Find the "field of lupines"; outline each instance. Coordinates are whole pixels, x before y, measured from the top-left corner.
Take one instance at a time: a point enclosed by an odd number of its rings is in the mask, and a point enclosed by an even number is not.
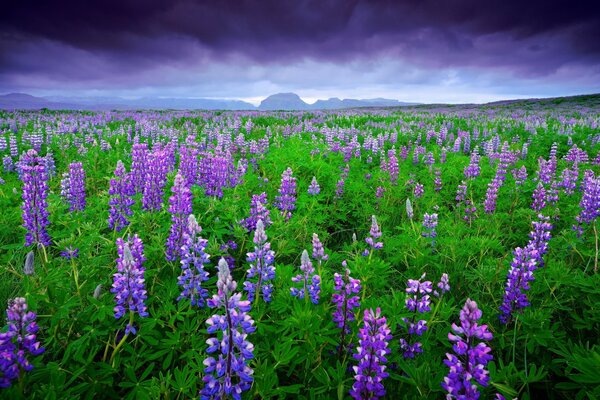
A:
[[[10,399],[124,398],[129,399],[315,398],[600,399],[600,280],[597,218],[600,214],[600,101],[590,98],[580,101],[525,103],[492,107],[461,107],[305,112],[0,112],[0,156],[3,160],[0,190],[0,302],[7,306],[0,336],[0,397]]]

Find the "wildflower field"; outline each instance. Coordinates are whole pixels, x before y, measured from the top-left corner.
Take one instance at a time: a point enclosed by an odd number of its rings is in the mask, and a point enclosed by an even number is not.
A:
[[[300,112],[203,112],[199,111],[81,112],[0,112],[0,303],[7,308],[0,332],[0,399],[185,399],[189,398],[426,399],[600,399],[600,285],[598,229],[600,210],[600,96],[481,106],[452,106]]]

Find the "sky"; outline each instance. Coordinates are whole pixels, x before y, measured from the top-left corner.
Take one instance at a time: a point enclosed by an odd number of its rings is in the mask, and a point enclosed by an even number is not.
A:
[[[600,5],[599,1],[425,0],[394,1],[326,0],[224,0],[204,1],[182,0],[107,0],[103,1],[61,0],[23,0],[6,2],[0,13],[0,93],[21,92],[42,96],[86,96],[223,98],[247,100],[255,104],[268,95],[280,92],[295,92],[308,102],[331,97],[348,98],[391,98],[403,101],[464,103],[533,97],[549,97],[600,92]]]

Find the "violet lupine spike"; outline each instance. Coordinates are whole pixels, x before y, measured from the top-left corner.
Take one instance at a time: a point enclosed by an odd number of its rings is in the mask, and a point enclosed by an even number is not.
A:
[[[181,257],[181,251],[189,215],[192,213],[192,194],[183,176],[179,172],[175,177],[172,189],[172,195],[169,200],[169,211],[171,214],[171,219],[172,223],[169,236],[166,243],[166,257],[167,261],[175,261]]]
[[[355,381],[349,393],[353,398],[358,400],[373,399],[378,399],[385,396],[386,392],[382,381],[389,376],[386,371],[387,355],[391,352],[387,345],[392,338],[391,331],[386,322],[386,318],[381,316],[381,312],[378,307],[375,312],[373,309],[365,310],[364,315],[363,325],[358,334],[359,342],[354,358],[358,361],[358,365],[353,367],[355,373],[354,377]]]
[[[86,205],[85,182],[85,172],[81,162],[74,162],[69,165],[68,182],[68,191],[66,195],[66,199],[70,206],[69,211],[83,211]]]
[[[110,187],[108,192],[111,197],[109,200],[109,212],[108,225],[110,229],[115,229],[118,233],[130,223],[128,219],[133,213],[131,208],[136,201],[132,198],[135,193],[135,190],[130,180],[130,175],[126,174],[124,164],[119,159],[114,173],[115,177],[110,180]]]
[[[443,361],[449,368],[449,372],[441,384],[442,388],[448,392],[447,399],[476,400],[480,397],[478,384],[484,387],[488,386],[489,380],[489,372],[485,369],[489,361],[493,359],[490,347],[482,341],[492,340],[493,336],[486,325],[479,325],[478,321],[482,318],[482,313],[475,302],[468,298],[460,313],[460,326],[452,323],[452,331],[448,335],[448,339],[453,345],[454,354],[446,353],[447,359]],[[481,341],[475,344],[476,340]]]
[[[267,240],[268,238],[265,232],[264,224],[262,220],[258,220],[256,224],[256,228],[253,241],[255,245],[254,252],[247,253],[247,261],[251,264],[246,275],[248,279],[244,284],[244,290],[248,292],[248,298],[250,302],[260,298],[260,292],[265,302],[270,302],[273,286],[272,282],[275,278],[275,271],[274,262],[275,254]],[[250,279],[257,277],[257,282],[250,281]]]
[[[324,248],[317,234],[313,232],[312,241],[312,256],[319,264],[320,267],[323,261],[327,261],[329,259],[329,255],[325,254]]]
[[[42,354],[45,350],[37,339],[37,334],[39,327],[35,321],[36,317],[35,313],[28,310],[25,298],[20,297],[9,301],[7,310],[6,310],[8,330],[0,334],[0,388],[6,388],[11,386],[12,381],[19,379],[22,371],[29,371],[33,369],[30,358]]]
[[[346,345],[345,340],[346,336],[351,334],[351,330],[350,323],[355,320],[355,312],[360,308],[360,298],[358,295],[362,288],[359,279],[351,278],[349,269],[345,268],[344,276],[338,273],[334,273],[334,288],[335,292],[332,296],[332,302],[337,306],[333,314],[333,321],[341,331],[339,354],[342,354]],[[341,264],[346,268],[346,261]]]
[[[131,160],[132,158],[130,181],[133,186],[135,193],[143,193],[145,184],[148,167],[148,160],[149,156],[148,145],[145,143],[135,143],[132,147]]]
[[[434,290],[433,294],[437,297],[441,297],[446,293],[450,291],[449,278],[448,274],[447,273],[443,273],[441,277],[439,282],[436,285],[439,290],[440,291]]]
[[[264,192],[259,195],[252,195],[252,198],[250,208],[250,216],[247,218],[241,221],[241,225],[245,227],[248,232],[252,232],[256,229],[256,225],[259,219],[263,221],[263,226],[267,227],[272,224],[270,217],[270,212],[267,208],[267,194]]]
[[[423,352],[422,343],[415,339],[421,336],[428,329],[426,320],[419,319],[417,315],[431,311],[430,307],[431,303],[430,296],[433,290],[431,281],[424,281],[426,275],[425,273],[417,280],[409,279],[407,285],[406,291],[407,295],[405,302],[405,306],[412,314],[411,318],[402,318],[407,330],[407,338],[400,338],[400,348],[404,351],[403,358],[413,358],[418,354]]]
[[[490,183],[488,184],[488,188],[486,192],[486,197],[484,203],[484,210],[486,214],[494,214],[496,207],[496,203],[498,195],[498,190],[500,186],[501,181],[495,179]]]
[[[546,191],[543,184],[539,181],[536,187],[533,192],[532,196],[533,202],[531,206],[532,209],[538,212],[542,211],[546,206]]]
[[[534,280],[533,272],[537,267],[537,260],[539,256],[536,249],[532,246],[528,246],[524,248],[516,248],[513,253],[514,257],[511,263],[511,266],[507,275],[507,280],[502,304],[499,309],[501,313],[499,317],[503,324],[509,323],[514,318],[514,313],[530,305],[526,292],[530,289],[530,282]]]
[[[300,269],[303,273],[297,275],[290,280],[295,283],[301,282],[303,286],[299,289],[294,286],[290,289],[292,296],[302,299],[304,298],[307,292],[313,304],[318,304],[319,299],[321,279],[319,275],[315,274],[315,270],[309,257],[307,250],[304,250],[301,256],[301,264]]]
[[[425,213],[423,223],[424,232],[422,232],[422,236],[426,238],[431,238],[431,245],[434,249],[436,241],[437,233],[436,229],[438,224],[438,214],[436,213],[431,214]]]
[[[362,255],[369,255],[371,250],[378,250],[383,248],[383,242],[376,242],[382,235],[382,233],[378,224],[376,217],[372,214],[372,222],[370,230],[370,237],[365,238],[365,242],[372,248],[370,250],[366,250]]]
[[[164,188],[167,181],[167,175],[169,171],[168,153],[159,147],[148,155],[148,164],[146,167],[146,174],[144,178],[144,183],[142,201],[142,208],[145,210],[152,211],[161,210],[163,203]]]
[[[281,183],[279,190],[279,195],[275,199],[274,205],[281,211],[281,215],[285,217],[286,221],[290,219],[292,215],[292,211],[295,209],[296,195],[296,178],[292,176],[292,169],[288,167],[282,174]]]
[[[179,301],[184,298],[189,299],[192,306],[204,307],[206,298],[208,297],[208,291],[202,287],[202,283],[209,279],[209,274],[205,271],[204,266],[210,262],[210,255],[205,251],[208,243],[208,241],[200,236],[202,229],[198,224],[193,214],[188,217],[186,230],[183,236],[183,244],[181,250],[181,274],[178,278],[178,284],[181,288],[181,293],[177,300]]]
[[[136,312],[141,317],[145,317],[149,315],[146,310],[145,300],[147,299],[147,295],[144,276],[145,269],[142,264],[145,260],[143,243],[136,234],[125,241],[121,238],[116,240],[118,254],[117,263],[117,273],[114,274],[114,278],[111,293],[115,294],[115,299],[116,305],[114,309],[116,319],[119,319],[129,312],[130,318],[125,329],[125,335],[136,334],[137,330],[132,324],[133,316]]]
[[[583,184],[582,182],[583,195],[580,204],[581,211],[576,217],[577,224],[573,228],[578,231],[580,236],[583,232],[583,226],[592,224],[600,215],[600,177],[595,177],[593,172],[591,170],[587,170],[584,174]]]
[[[237,283],[232,279],[227,262],[222,257],[218,264],[217,294],[207,301],[209,307],[222,310],[222,314],[215,314],[206,321],[208,333],[213,336],[206,340],[208,346],[207,353],[218,355],[218,359],[210,355],[202,362],[205,366],[203,379],[204,385],[200,393],[200,398],[204,400],[218,400],[230,397],[237,399],[241,399],[241,393],[251,388],[253,371],[248,365],[248,361],[252,359],[254,347],[247,339],[248,335],[255,331],[254,322],[248,313],[251,307],[249,300],[241,300],[241,293],[234,293]]]
[[[313,176],[311,183],[308,189],[308,194],[313,195],[318,195],[320,192],[320,187],[315,176]]]
[[[418,183],[416,183],[413,190],[414,197],[417,198],[417,199],[422,197],[424,193],[424,187],[422,184]]]
[[[46,200],[48,193],[48,176],[41,158],[37,154],[36,150],[28,150],[24,157],[24,163],[22,164],[23,176],[23,191],[22,195],[23,203],[22,208],[23,226],[27,231],[25,238],[25,246],[29,246],[34,244],[38,246],[48,246],[51,242],[50,237],[47,232],[47,226],[50,224],[48,218],[49,214],[47,210],[48,206]]]

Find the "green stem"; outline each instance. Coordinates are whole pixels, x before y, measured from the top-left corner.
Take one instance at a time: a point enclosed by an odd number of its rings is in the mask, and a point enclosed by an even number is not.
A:
[[[124,344],[128,336],[128,333],[125,333],[121,340],[114,349],[110,359],[110,363],[111,362],[113,367],[115,366],[114,361],[115,357],[117,353]],[[130,316],[129,323],[127,324],[132,325],[133,323],[134,315],[133,311],[130,311]]]
[[[74,279],[78,296],[81,298],[81,294],[79,282],[78,277],[78,273],[77,268],[73,259],[72,257],[71,259],[71,263],[73,274]]]

